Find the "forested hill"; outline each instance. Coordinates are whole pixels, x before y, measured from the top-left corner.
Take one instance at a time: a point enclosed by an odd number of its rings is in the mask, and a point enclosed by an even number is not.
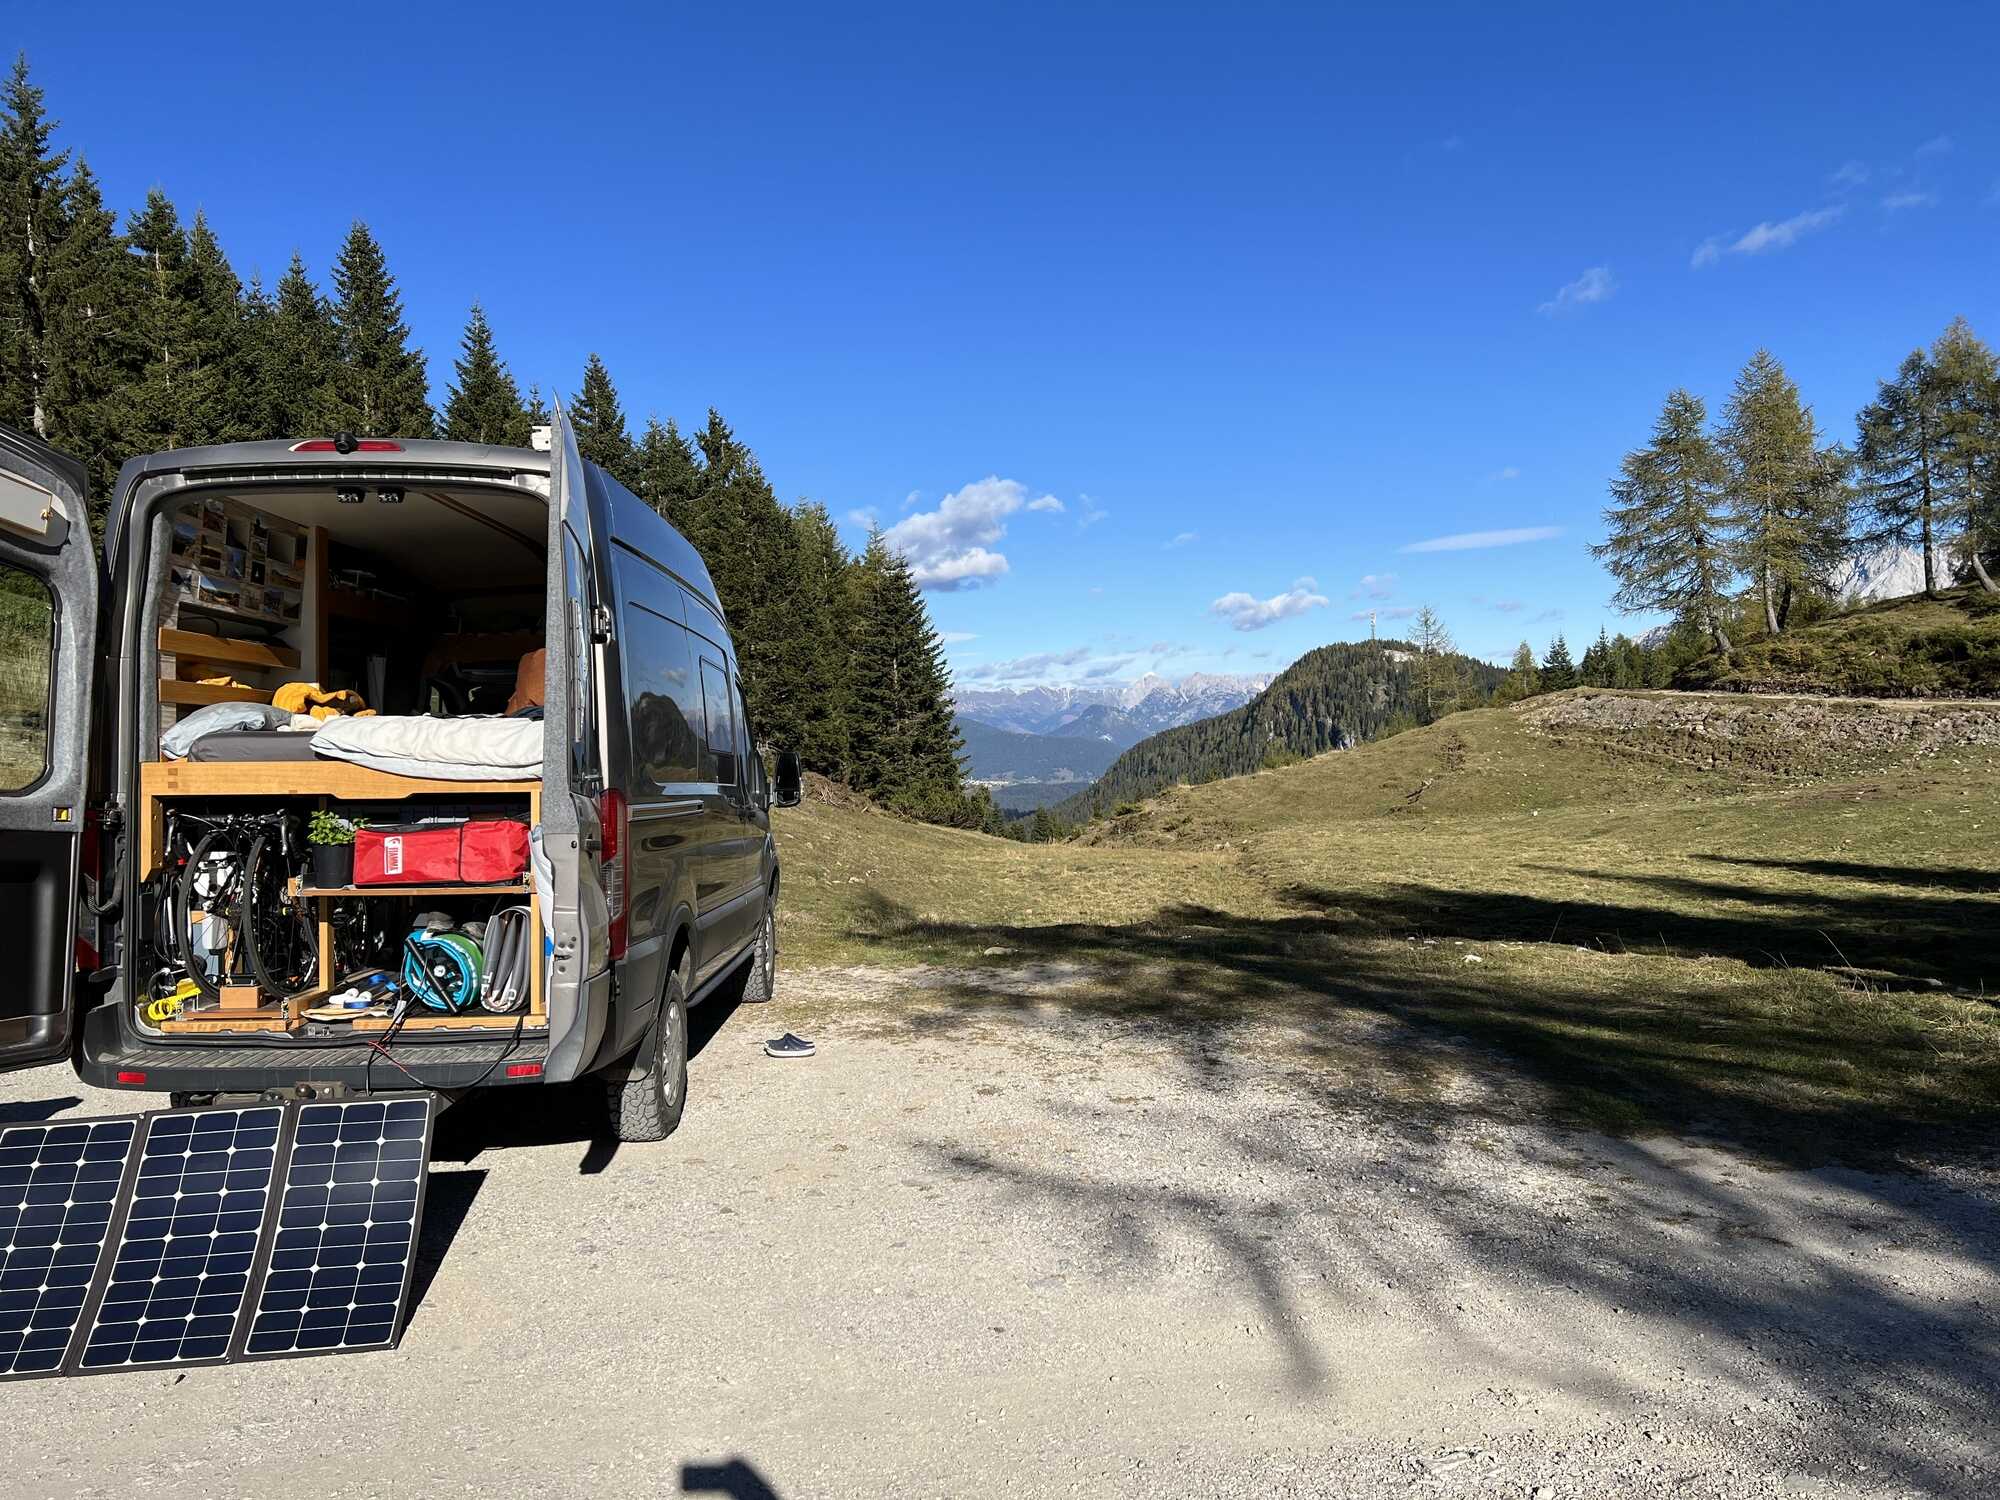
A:
[[[1253,701],[1231,712],[1159,733],[1123,753],[1090,788],[1054,807],[1055,816],[1076,823],[1179,782],[1199,783],[1255,771],[1274,750],[1307,757],[1375,738],[1395,719],[1420,722],[1463,698],[1470,703],[1487,700],[1505,675],[1501,669],[1455,653],[1432,661],[1427,695],[1419,670],[1424,664],[1407,642],[1332,643],[1302,656]]]

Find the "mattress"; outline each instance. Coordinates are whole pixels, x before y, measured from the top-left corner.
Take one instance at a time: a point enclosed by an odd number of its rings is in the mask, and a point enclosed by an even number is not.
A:
[[[329,719],[311,738],[312,749],[320,756],[344,760],[393,774],[443,780],[539,780],[542,773],[543,725],[537,720],[505,717],[370,716]]]
[[[313,749],[314,734],[291,731],[263,730],[223,730],[208,733],[195,740],[186,758],[192,762],[310,762],[319,759]]]

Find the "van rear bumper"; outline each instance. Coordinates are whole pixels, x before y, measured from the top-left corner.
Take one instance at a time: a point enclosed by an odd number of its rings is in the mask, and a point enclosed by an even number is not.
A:
[[[75,1068],[83,1081],[95,1087],[147,1092],[252,1093],[304,1084],[338,1084],[353,1092],[406,1092],[415,1087],[445,1091],[475,1086],[540,1085],[548,1046],[545,1036],[420,1044],[391,1044],[396,1063],[362,1044],[169,1044],[131,1038],[122,1031],[118,1007],[105,1004],[87,1012]]]

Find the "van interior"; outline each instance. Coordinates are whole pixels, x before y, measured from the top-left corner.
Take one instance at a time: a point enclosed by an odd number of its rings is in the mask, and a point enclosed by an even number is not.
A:
[[[329,1037],[544,1029],[542,902],[532,879],[528,832],[538,824],[548,508],[543,494],[507,483],[445,485],[360,479],[205,487],[154,519],[141,632],[140,794],[135,833],[142,897],[135,1005],[141,1030],[162,1037]]]

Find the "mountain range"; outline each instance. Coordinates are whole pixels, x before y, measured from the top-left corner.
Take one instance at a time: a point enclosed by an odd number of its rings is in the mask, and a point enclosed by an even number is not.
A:
[[[1037,685],[1023,688],[981,688],[960,684],[954,688],[954,705],[961,718],[1019,734],[1096,738],[1123,749],[1159,731],[1227,712],[1249,701],[1270,684],[1274,674],[1240,675],[1197,673],[1175,680],[1151,673],[1129,682]]]

